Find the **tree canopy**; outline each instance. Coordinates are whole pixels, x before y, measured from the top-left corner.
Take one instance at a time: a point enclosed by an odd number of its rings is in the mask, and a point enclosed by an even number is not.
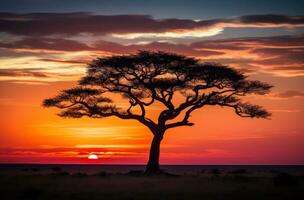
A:
[[[266,83],[254,80],[248,80],[246,76],[239,71],[227,66],[215,63],[204,63],[194,58],[184,56],[165,52],[155,52],[141,51],[136,54],[116,56],[95,59],[88,66],[86,75],[79,81],[79,85],[73,89],[64,90],[58,95],[53,98],[44,100],[43,105],[46,107],[56,107],[63,110],[58,114],[63,117],[68,117],[79,118],[85,116],[96,118],[110,117],[113,116],[123,119],[131,119],[136,120],[148,127],[152,131],[153,135],[161,140],[166,130],[172,128],[182,126],[192,126],[194,122],[190,122],[190,117],[192,112],[205,106],[215,106],[228,107],[234,110],[236,114],[242,117],[257,118],[268,118],[271,114],[259,105],[255,105],[243,101],[242,97],[252,94],[261,95],[268,93],[272,86]],[[157,103],[162,104],[162,109],[158,114],[157,120],[149,117],[147,108]],[[128,106],[123,106],[118,103],[112,98],[111,94],[119,94],[123,99],[127,100]]]
[[[218,64],[212,63],[202,63],[196,59],[174,54],[163,52],[150,52],[142,51],[135,55],[115,56],[104,58],[99,58],[90,63],[88,67],[86,76],[81,79],[78,87],[62,91],[59,95],[53,98],[47,99],[43,102],[44,106],[49,107],[54,106],[64,110],[59,113],[60,116],[78,118],[84,116],[98,118],[114,116],[124,119],[133,119],[137,120],[151,128],[158,125],[166,129],[178,126],[193,125],[189,120],[190,114],[195,110],[207,105],[216,105],[233,108],[236,114],[242,117],[268,118],[271,114],[260,106],[251,104],[247,102],[242,102],[241,97],[250,94],[255,94],[262,95],[268,93],[271,86],[265,83],[258,81],[247,80],[246,76],[232,68]],[[146,116],[148,106],[152,105],[156,101],[160,102],[165,108],[160,114],[158,120],[154,121]],[[129,108],[124,108],[116,104],[111,98],[104,96],[105,93],[117,93],[129,101]],[[184,97],[184,101],[178,105],[174,104],[173,99],[177,92]],[[176,117],[184,111],[186,112],[182,121],[171,123],[166,123]],[[132,111],[137,105],[140,109],[142,113],[136,114]]]

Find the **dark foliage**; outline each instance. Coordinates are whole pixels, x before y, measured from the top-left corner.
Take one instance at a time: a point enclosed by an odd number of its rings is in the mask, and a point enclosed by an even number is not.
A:
[[[191,112],[206,105],[216,105],[229,107],[233,108],[238,115],[245,117],[267,118],[271,114],[259,106],[242,102],[239,97],[251,94],[266,94],[272,86],[258,81],[247,80],[245,76],[236,70],[229,67],[211,63],[201,63],[197,60],[179,55],[162,52],[148,52],[142,51],[137,54],[126,56],[114,56],[107,58],[98,58],[91,63],[88,68],[87,75],[80,80],[80,86],[78,87],[63,91],[56,97],[44,100],[43,105],[46,107],[57,107],[64,110],[58,115],[66,117],[80,117],[85,116],[102,118],[100,117],[116,116],[125,119],[133,119],[138,120],[152,129],[158,127],[165,129],[186,125],[193,125],[188,121]],[[159,115],[158,122],[154,122],[146,116],[146,107],[151,105],[156,101],[160,102],[165,108]],[[116,93],[120,94],[129,101],[130,108],[124,109],[115,105],[111,98],[105,96],[105,93]],[[173,98],[178,92],[184,96],[185,101],[179,105],[174,105]],[[183,120],[177,123],[168,123],[168,121],[175,118],[184,111],[187,111]],[[141,109],[141,114],[136,114],[132,111],[136,106]]]
[[[247,77],[235,69],[215,63],[202,63],[196,59],[179,55],[163,52],[153,52],[141,51],[135,55],[114,56],[103,58],[98,58],[88,65],[86,76],[81,79],[78,87],[63,91],[56,97],[44,100],[43,105],[46,107],[56,107],[62,109],[58,116],[78,118],[85,116],[96,118],[110,117],[114,116],[123,119],[131,119],[136,120],[149,128],[154,136],[151,149],[149,162],[154,163],[158,163],[159,147],[161,141],[166,130],[176,127],[183,126],[191,126],[194,124],[189,121],[192,112],[206,106],[215,106],[228,107],[234,110],[236,114],[242,117],[259,118],[268,118],[271,114],[260,106],[251,104],[247,102],[242,102],[241,97],[252,94],[261,95],[268,93],[272,86],[258,81],[247,80]],[[162,109],[158,114],[157,120],[149,117],[147,107],[155,105],[155,103],[162,104]],[[128,102],[128,107],[123,107],[113,101],[113,95],[119,95]],[[158,164],[153,167],[158,169]]]

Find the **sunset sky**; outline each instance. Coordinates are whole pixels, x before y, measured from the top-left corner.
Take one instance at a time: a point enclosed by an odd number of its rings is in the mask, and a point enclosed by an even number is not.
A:
[[[212,0],[208,1],[180,0],[128,1],[108,0],[2,0],[0,6],[0,163],[60,163],[145,164],[148,158],[148,153],[152,135],[149,130],[136,121],[126,121],[115,118],[95,119],[84,118],[78,119],[59,118],[56,114],[58,110],[41,107],[43,99],[52,97],[62,90],[75,86],[78,79],[84,75],[88,62],[97,57],[135,53],[139,50],[156,50],[167,51],[194,57],[207,62],[219,62],[241,70],[251,79],[263,81],[275,86],[269,95],[247,97],[250,102],[264,106],[272,113],[271,120],[241,118],[228,108],[207,107],[195,112],[190,119],[196,126],[171,129],[165,135],[161,148],[160,164],[304,164],[304,10],[304,1],[292,0],[250,0],[246,1],[232,0],[228,1]],[[87,160],[89,154],[96,154],[100,159]]]

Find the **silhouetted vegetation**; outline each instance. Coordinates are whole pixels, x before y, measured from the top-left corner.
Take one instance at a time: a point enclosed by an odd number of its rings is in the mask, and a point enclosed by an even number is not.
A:
[[[75,199],[80,200],[84,200],[88,199],[93,200],[105,199],[110,200],[117,199],[178,200],[201,199],[216,200],[220,199],[235,200],[239,199],[254,200],[266,200],[273,199],[277,200],[284,199],[304,199],[304,179],[299,178],[297,175],[283,174],[274,175],[270,173],[266,174],[263,171],[261,174],[255,173],[248,175],[227,173],[223,172],[219,175],[215,176],[208,173],[196,173],[174,176],[170,174],[166,175],[162,173],[148,177],[141,171],[134,172],[128,173],[101,173],[101,175],[106,175],[107,178],[101,177],[96,174],[87,174],[83,172],[75,173],[66,173],[62,175],[52,173],[48,174],[44,172],[38,175],[36,172],[29,172],[25,174],[14,173],[6,174],[1,173],[0,180],[0,189],[1,199],[8,200],[49,200],[53,199],[60,200]],[[29,173],[33,173],[32,177]]]
[[[115,117],[122,119],[129,119],[136,120],[146,126],[153,134],[148,163],[147,162],[146,173],[161,173],[159,162],[160,144],[166,131],[170,129],[182,126],[191,126],[195,124],[190,121],[190,117],[193,112],[206,106],[216,106],[227,107],[233,110],[238,115],[242,117],[257,118],[268,118],[271,114],[260,106],[251,104],[247,102],[243,102],[241,97],[252,94],[261,95],[268,93],[271,87],[269,84],[253,80],[249,80],[242,73],[235,69],[215,63],[203,63],[196,59],[174,54],[162,52],[153,52],[142,51],[134,55],[114,56],[103,58],[98,58],[89,64],[86,75],[79,82],[79,86],[71,89],[65,90],[55,97],[44,100],[43,105],[46,107],[56,107],[62,110],[58,116],[65,117],[79,118],[85,116],[94,118]],[[162,106],[155,120],[148,113],[148,107],[157,104]],[[113,101],[114,94],[126,99],[127,107],[123,107]]]

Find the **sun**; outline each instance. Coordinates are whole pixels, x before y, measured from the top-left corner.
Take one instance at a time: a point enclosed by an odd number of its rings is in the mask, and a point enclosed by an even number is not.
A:
[[[93,159],[94,160],[98,159],[98,156],[94,154],[89,154],[88,157],[88,159]]]

